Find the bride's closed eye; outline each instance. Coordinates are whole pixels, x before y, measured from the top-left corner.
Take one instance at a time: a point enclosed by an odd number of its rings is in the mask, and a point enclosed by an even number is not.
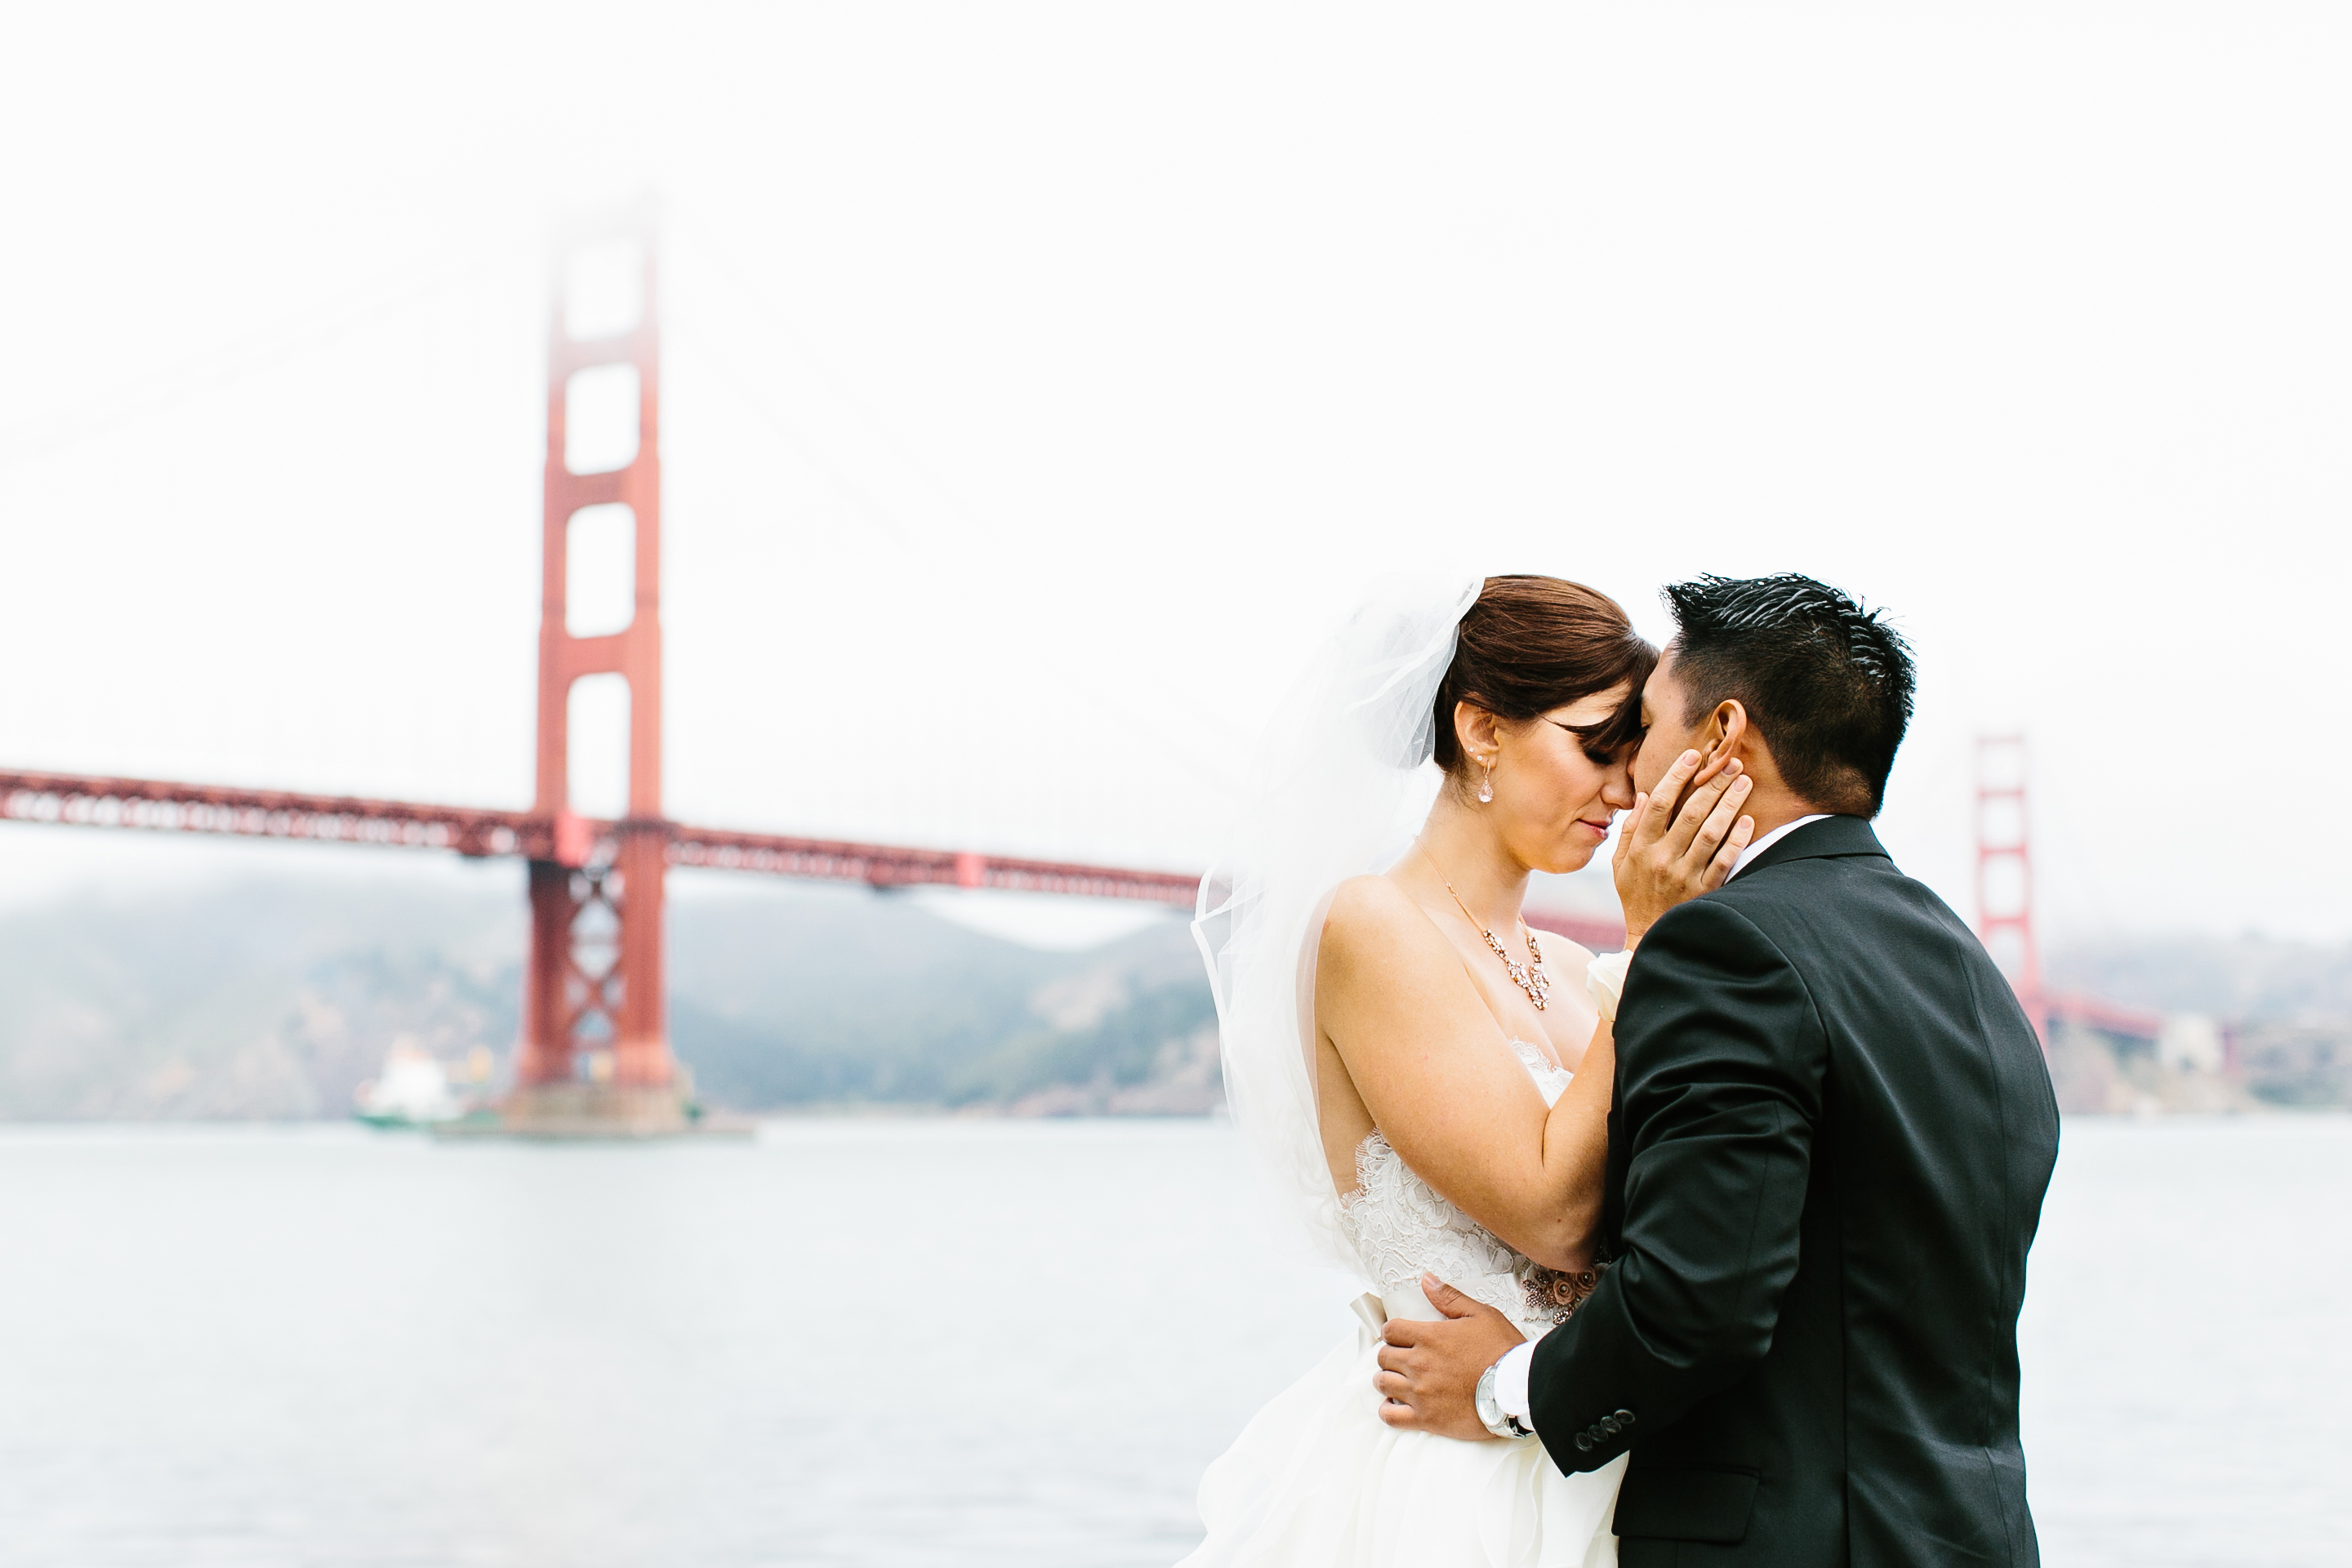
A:
[[[1638,731],[1621,748],[1603,748],[1590,743],[1593,732],[1610,726],[1578,726],[1549,719],[1546,721],[1577,737],[1583,744],[1582,749],[1587,760],[1595,765],[1605,768],[1615,763],[1621,754],[1637,750],[1646,732],[1646,728]]]

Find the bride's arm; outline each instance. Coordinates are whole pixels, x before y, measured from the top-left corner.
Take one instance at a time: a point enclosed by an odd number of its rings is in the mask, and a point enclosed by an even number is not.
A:
[[[1587,1266],[1599,1213],[1614,1053],[1606,1025],[1598,1029],[1571,1085],[1549,1110],[1525,1068],[1501,1043],[1496,1024],[1453,947],[1404,892],[1384,879],[1362,877],[1336,892],[1322,935],[1316,979],[1316,1015],[1374,1121],[1412,1172],[1505,1242],[1544,1266],[1571,1271]]]
[[[1549,1111],[1522,1066],[1498,1040],[1496,1024],[1451,944],[1402,889],[1384,878],[1353,879],[1336,890],[1319,944],[1315,1002],[1317,1025],[1337,1051],[1367,1111],[1410,1168],[1462,1210],[1516,1249],[1547,1267],[1572,1272],[1589,1266],[1599,1218],[1615,1068],[1613,1032],[1601,1022],[1569,1088]],[[1622,834],[1613,870],[1633,939],[1665,909],[1722,884],[1752,835],[1753,819],[1735,815],[1749,792],[1736,763],[1705,784],[1685,785],[1699,758],[1687,752],[1662,781],[1661,799],[1642,799]]]
[[[1607,1122],[1613,1095],[1615,1056],[1612,1026],[1605,1017],[1598,1022],[1570,1084],[1551,1108],[1544,1127],[1549,1166],[1554,1163],[1549,1155],[1556,1150],[1565,1226],[1581,1238],[1558,1258],[1546,1258],[1528,1250],[1527,1255],[1545,1266],[1573,1274],[1590,1267],[1599,1230],[1607,1152]]]

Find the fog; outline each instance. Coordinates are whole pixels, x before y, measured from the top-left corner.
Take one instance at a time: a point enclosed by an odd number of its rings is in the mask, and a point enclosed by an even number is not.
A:
[[[1187,868],[1206,859],[1281,681],[1369,579],[1405,567],[1557,572],[1602,587],[1661,638],[1660,583],[1699,573],[1811,572],[1889,608],[1920,655],[1921,702],[1883,826],[1903,863],[1971,909],[1970,766],[1979,732],[2029,733],[2044,932],[2150,928],[2352,937],[2331,831],[2352,742],[2335,722],[2352,355],[2350,20],[2315,7],[1979,6],[1939,17],[1845,7],[1679,10],[866,5],[413,7],[374,17],[290,8],[12,13],[0,127],[9,350],[0,364],[0,763],[520,806],[530,799],[550,232],[566,216],[651,195],[662,213],[667,809],[688,821]],[[0,900],[268,864],[391,874],[400,857],[0,826]],[[401,860],[397,875],[489,873]]]

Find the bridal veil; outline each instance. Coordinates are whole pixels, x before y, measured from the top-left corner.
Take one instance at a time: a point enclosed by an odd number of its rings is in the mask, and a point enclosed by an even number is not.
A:
[[[1209,970],[1219,1017],[1225,1089],[1232,1113],[1257,1160],[1295,1203],[1318,1251],[1355,1273],[1362,1268],[1339,1227],[1339,1205],[1320,1138],[1315,1080],[1314,970],[1323,917],[1334,887],[1350,877],[1384,868],[1405,851],[1435,795],[1433,700],[1454,650],[1458,624],[1479,595],[1482,577],[1391,584],[1376,592],[1321,647],[1277,709],[1255,763],[1254,790],[1223,853],[1202,883],[1192,931]]]

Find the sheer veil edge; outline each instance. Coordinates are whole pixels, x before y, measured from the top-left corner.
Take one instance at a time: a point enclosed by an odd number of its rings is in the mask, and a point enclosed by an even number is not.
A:
[[[1325,1158],[1318,1115],[1312,1005],[1319,933],[1335,888],[1350,877],[1381,869],[1404,853],[1435,795],[1441,775],[1433,762],[1434,696],[1454,655],[1457,625],[1479,595],[1484,579],[1450,576],[1384,584],[1320,647],[1277,709],[1257,757],[1254,786],[1223,854],[1201,884],[1192,931],[1208,970],[1218,1013],[1225,1089],[1232,1114],[1256,1162],[1289,1200],[1318,1253],[1355,1273],[1361,1269],[1339,1226],[1339,1201]]]

